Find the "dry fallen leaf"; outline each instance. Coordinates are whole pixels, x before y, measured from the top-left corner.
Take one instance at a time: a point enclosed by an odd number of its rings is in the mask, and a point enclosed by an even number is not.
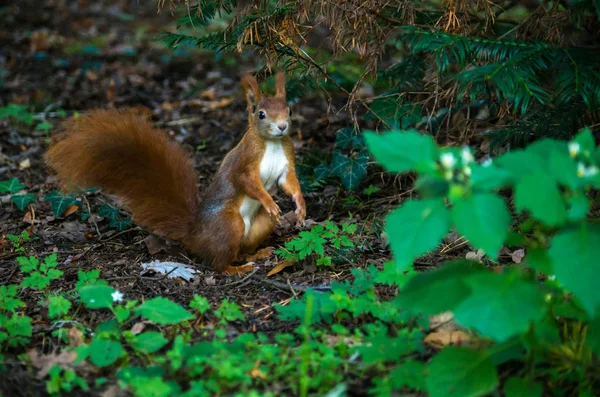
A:
[[[67,332],[67,337],[70,346],[75,347],[79,346],[83,344],[83,332],[77,328],[73,327],[74,328],[70,328]]]
[[[457,328],[456,324],[453,321],[453,316],[452,312],[444,312],[437,315],[433,315],[428,318],[430,327],[432,329],[436,329],[438,332],[440,329],[451,330],[456,330]]]
[[[65,211],[63,215],[65,217],[67,217],[72,214],[76,212],[79,208],[77,205],[73,204],[74,205],[69,206]]]
[[[525,255],[525,250],[523,249],[518,249],[511,254],[512,261],[517,264],[520,264]]]
[[[229,267],[225,269],[224,273],[228,275],[242,275],[251,271],[255,269],[255,264],[252,262],[247,263],[247,264],[239,266],[229,266]]]
[[[31,162],[29,158],[27,158],[19,162],[19,170],[23,170],[31,167]]]
[[[481,263],[482,261],[483,256],[485,255],[483,250],[480,249],[476,252],[471,251],[466,254],[466,259],[475,260]]]
[[[204,282],[205,280],[206,285],[211,286],[217,285],[216,284],[216,280],[214,276],[207,276],[209,277],[205,277]]]
[[[45,355],[40,355],[34,348],[26,353],[31,360],[32,365],[39,370],[37,377],[39,379],[45,378],[48,374],[51,368],[57,365],[66,370],[74,368],[72,364],[77,357],[77,353],[73,351],[68,351],[64,350],[57,354],[55,352]]]
[[[121,390],[117,385],[110,385],[101,395],[101,397],[117,397],[121,395],[123,395],[125,394],[121,393],[120,394]]]
[[[31,225],[34,223],[35,219],[35,215],[34,215],[32,207],[31,206],[24,216],[22,220],[23,222]]]
[[[153,235],[148,235],[143,241],[147,248],[150,255],[154,255],[160,252],[168,250],[168,245],[166,244],[165,240],[157,237]]]
[[[142,268],[146,271],[152,270],[158,273],[165,274],[169,278],[181,278],[190,281],[198,271],[185,264],[173,262],[164,262],[157,260],[155,260],[150,262],[142,264]]]
[[[293,265],[294,265],[294,262],[288,260],[284,260],[281,262],[272,269],[267,275],[268,276],[270,276],[276,274],[280,272],[284,269]]]
[[[424,343],[425,343],[435,348],[442,348],[448,345],[460,345],[470,340],[470,336],[463,331],[458,330],[456,331],[448,331],[444,330],[431,333],[424,339]]]
[[[274,249],[274,247],[265,247],[254,254],[246,257],[246,261],[249,262],[253,262],[259,259],[263,259],[269,257],[273,253]]]
[[[141,333],[145,328],[145,322],[138,322],[132,326],[131,330],[130,330],[132,334],[136,335]]]

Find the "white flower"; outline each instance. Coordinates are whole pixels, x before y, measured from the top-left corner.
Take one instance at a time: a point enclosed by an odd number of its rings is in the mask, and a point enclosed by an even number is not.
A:
[[[577,174],[579,178],[583,178],[585,176],[586,172],[586,168],[584,164],[580,162],[577,166]]]
[[[469,148],[465,146],[462,150],[461,152],[461,156],[463,163],[464,164],[468,164],[474,161],[474,157]]]
[[[596,175],[597,173],[598,175],[598,169],[596,166],[592,165],[585,170],[584,176],[587,177],[591,177]]]
[[[446,169],[450,169],[453,168],[456,163],[456,159],[452,153],[444,153],[440,158],[440,160],[442,164]]]
[[[492,159],[490,158],[488,158],[482,162],[481,165],[484,167],[488,167],[492,165]]]
[[[121,302],[123,299],[123,294],[121,292],[117,291],[115,291],[115,292],[111,294],[112,298],[114,302]]]
[[[568,149],[571,157],[576,157],[580,150],[580,144],[576,142],[570,142],[568,145]]]
[[[465,166],[463,169],[464,174],[468,176],[472,175],[471,174],[471,168],[469,166]]]

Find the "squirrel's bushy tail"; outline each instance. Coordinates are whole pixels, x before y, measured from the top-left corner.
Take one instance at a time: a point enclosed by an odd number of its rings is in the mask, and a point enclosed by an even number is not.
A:
[[[55,172],[67,190],[96,187],[120,198],[132,213],[134,222],[164,236],[177,240],[188,239],[193,232],[199,207],[199,199],[196,183],[196,174],[187,155],[177,143],[169,139],[164,132],[154,128],[148,120],[131,110],[94,110],[81,117],[69,120],[64,124],[64,132],[58,136],[45,155],[45,161]]]

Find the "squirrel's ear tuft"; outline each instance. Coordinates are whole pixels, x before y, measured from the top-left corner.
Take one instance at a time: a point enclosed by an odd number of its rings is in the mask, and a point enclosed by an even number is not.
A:
[[[256,105],[261,99],[262,95],[257,81],[255,77],[249,74],[245,74],[241,80],[241,84],[245,92],[245,93],[249,108]]]
[[[286,95],[285,88],[285,77],[283,72],[278,72],[276,75],[276,80],[275,84],[276,90],[276,97],[285,99]]]

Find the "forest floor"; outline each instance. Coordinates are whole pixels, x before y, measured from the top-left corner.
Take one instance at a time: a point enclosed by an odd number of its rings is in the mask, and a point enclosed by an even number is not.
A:
[[[351,269],[374,265],[381,268],[391,257],[381,233],[384,218],[388,211],[411,194],[409,182],[372,169],[359,190],[349,192],[336,185],[305,193],[308,226],[330,220],[339,225],[348,222],[358,223],[356,246],[361,248],[354,257],[330,267],[318,267],[313,263],[299,263],[270,276],[266,276],[281,260],[267,249],[254,259],[258,269],[251,277],[217,274],[204,264],[194,264],[176,244],[168,244],[134,225],[120,232],[110,226],[107,220],[95,215],[82,221],[81,213],[87,209],[94,215],[108,200],[101,192],[87,193],[78,210],[64,217],[55,217],[44,195],[59,187],[41,158],[61,119],[95,108],[134,106],[152,115],[153,123],[164,129],[193,155],[201,189],[208,184],[224,156],[241,138],[246,126],[245,102],[238,83],[241,73],[255,69],[252,57],[221,57],[189,50],[174,51],[160,48],[154,34],[173,26],[175,19],[166,10],[157,15],[154,2],[124,8],[113,1],[73,2],[45,1],[43,6],[22,4],[1,9],[0,42],[0,106],[26,105],[38,120],[29,126],[9,118],[0,119],[0,181],[16,177],[38,200],[23,212],[6,199],[0,208],[0,235],[17,235],[26,230],[34,238],[23,245],[27,254],[41,258],[56,252],[64,276],[52,282],[51,289],[57,293],[72,291],[79,270],[99,269],[101,277],[129,298],[144,301],[159,295],[186,305],[196,292],[215,304],[226,298],[240,305],[247,321],[236,323],[232,333],[259,332],[269,335],[292,330],[298,324],[277,320],[273,303],[285,304],[306,287],[328,286],[333,282],[352,278]],[[352,125],[348,114],[340,110],[346,98],[334,98],[331,102],[317,93],[294,104],[292,135],[295,141],[298,162],[332,152],[336,130]],[[53,351],[56,342],[49,334],[52,324],[35,304],[41,297],[34,289],[24,289],[18,296],[32,308],[28,315],[33,318],[33,346],[41,353]],[[25,367],[9,366],[1,381],[7,396],[30,395],[30,390],[43,391],[43,382]],[[191,264],[198,270],[191,281],[142,270],[142,265],[155,259]],[[12,245],[4,238],[0,251],[0,285],[17,284],[23,279]],[[264,247],[278,248],[300,231],[284,220]],[[103,317],[95,312],[77,320],[92,329]],[[278,193],[276,199],[284,214],[294,210],[290,199]],[[426,268],[440,259],[438,253],[419,262]],[[381,190],[365,195],[363,189],[371,184]],[[451,254],[465,256],[466,245]]]

